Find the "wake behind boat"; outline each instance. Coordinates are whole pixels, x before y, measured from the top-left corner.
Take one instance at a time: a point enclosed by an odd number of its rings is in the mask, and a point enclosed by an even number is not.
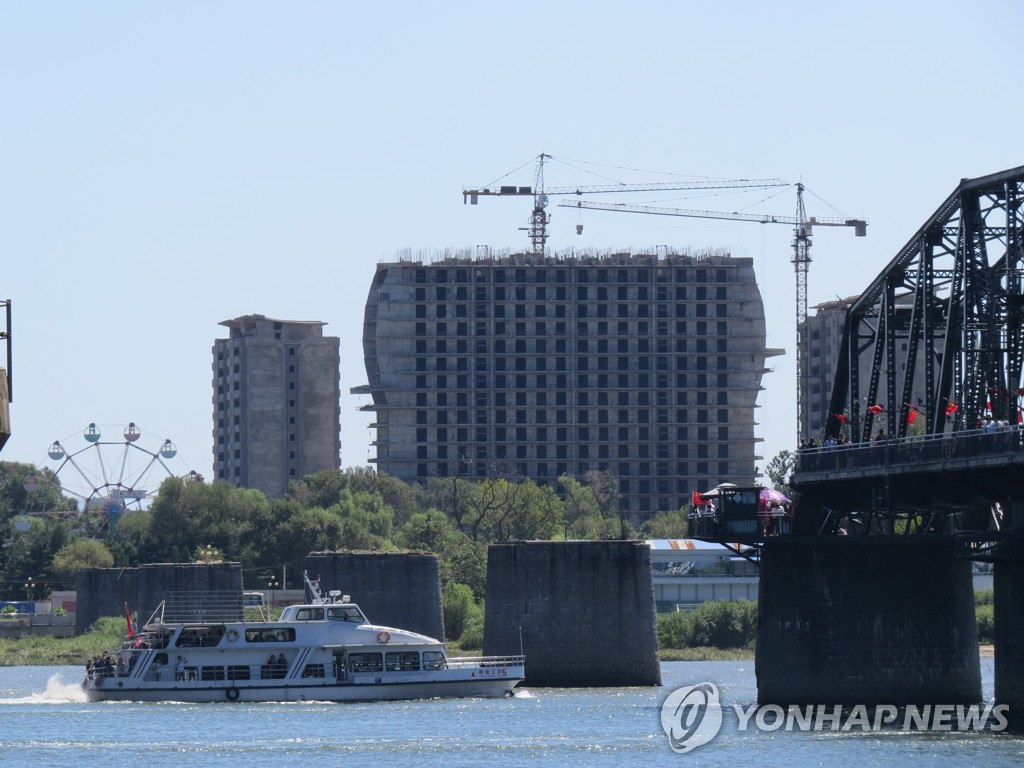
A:
[[[288,606],[277,621],[245,622],[164,622],[162,612],[115,652],[90,664],[83,686],[90,700],[217,702],[353,701],[390,700],[444,697],[496,697],[506,695],[524,678],[524,656],[449,658],[442,642],[414,632],[371,624],[359,607],[337,592],[322,596],[318,583],[305,579],[313,598],[308,604]]]

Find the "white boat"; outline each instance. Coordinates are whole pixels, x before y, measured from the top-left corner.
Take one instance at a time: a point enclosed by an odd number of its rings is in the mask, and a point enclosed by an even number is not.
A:
[[[209,702],[363,701],[455,697],[498,697],[508,695],[525,675],[524,656],[449,658],[442,642],[414,632],[371,624],[358,606],[334,591],[324,598],[317,583],[305,579],[313,598],[308,604],[288,606],[277,621],[164,622],[161,613],[105,660],[90,664],[83,686],[91,702],[103,700]]]

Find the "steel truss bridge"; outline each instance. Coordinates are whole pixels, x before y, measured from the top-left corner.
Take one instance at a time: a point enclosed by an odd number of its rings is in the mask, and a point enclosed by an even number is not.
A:
[[[961,182],[855,301],[847,313],[829,408],[824,420],[826,440],[844,435],[849,445],[799,451],[792,482],[800,496],[794,534],[934,532],[968,534],[978,542],[1024,523],[1024,442],[1020,426],[1024,394],[1024,172],[1024,166]]]
[[[905,436],[911,412],[921,414],[925,435],[952,433],[976,427],[985,414],[1017,424],[1024,383],[1024,292],[1022,284],[1024,217],[1021,210],[1024,166],[976,179],[963,180],[848,310],[825,433],[837,436],[848,420],[852,440],[866,442],[881,421],[888,435]]]

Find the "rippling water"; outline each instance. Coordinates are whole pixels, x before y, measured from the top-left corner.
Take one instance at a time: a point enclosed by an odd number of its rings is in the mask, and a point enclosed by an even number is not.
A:
[[[354,704],[184,704],[86,703],[79,687],[81,668],[27,667],[0,669],[0,766],[136,766],[188,768],[282,768],[300,765],[399,768],[478,766],[611,766],[754,765],[850,765],[1004,766],[1024,763],[1024,738],[994,733],[820,733],[739,731],[736,717],[726,708],[724,727],[715,740],[684,756],[671,751],[660,724],[661,704],[674,688],[706,681],[718,685],[724,703],[753,704],[757,696],[752,662],[665,662],[662,688],[522,689],[513,698],[496,700],[447,700]],[[985,696],[992,696],[992,658],[982,658]]]

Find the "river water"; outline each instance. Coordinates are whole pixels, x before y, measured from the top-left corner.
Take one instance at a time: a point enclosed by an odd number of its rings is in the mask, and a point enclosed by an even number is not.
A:
[[[85,703],[79,686],[81,667],[20,667],[0,669],[0,766],[83,766],[147,766],[151,768],[278,768],[334,766],[374,766],[378,768],[418,768],[425,766],[587,766],[757,766],[1007,766],[1024,764],[1024,737],[988,731],[940,733],[898,731],[821,732],[741,730],[730,705],[752,706],[757,696],[752,662],[667,662],[662,664],[662,688],[549,689],[525,687],[512,698],[496,700],[442,700],[353,704],[187,704]],[[716,738],[684,755],[673,752],[661,724],[662,704],[675,688],[710,682],[720,690],[724,723]],[[993,693],[992,658],[982,658],[984,694],[990,699]]]

